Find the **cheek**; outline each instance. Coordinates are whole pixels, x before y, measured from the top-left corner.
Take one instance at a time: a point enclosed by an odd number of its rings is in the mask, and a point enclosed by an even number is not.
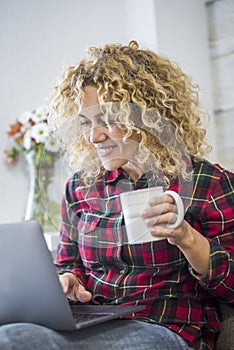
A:
[[[121,152],[125,157],[129,159],[135,154],[139,147],[139,143],[134,140],[130,140],[130,139],[125,142],[121,142],[120,146]]]
[[[126,132],[126,131],[123,130],[116,125],[115,125],[113,126],[112,126],[109,132],[110,137],[113,139],[121,139],[125,136]]]
[[[82,131],[82,137],[86,142],[90,143],[90,132],[88,131]]]
[[[125,141],[123,140],[125,135],[126,135],[126,130],[124,130],[118,127],[119,126],[114,126],[111,131],[109,135],[111,139],[115,140],[118,145],[119,150],[123,156],[126,156],[127,158],[131,158],[131,156],[135,154],[139,147],[139,135],[138,135],[134,132],[131,137],[126,139]]]
[[[86,142],[89,143],[89,136],[87,134],[83,134],[83,137]]]

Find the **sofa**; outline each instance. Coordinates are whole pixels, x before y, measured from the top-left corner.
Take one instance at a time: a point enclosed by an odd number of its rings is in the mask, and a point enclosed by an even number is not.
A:
[[[230,306],[227,305],[222,303],[220,306],[221,314],[222,316],[221,331],[218,338],[216,350],[234,350],[234,307]]]

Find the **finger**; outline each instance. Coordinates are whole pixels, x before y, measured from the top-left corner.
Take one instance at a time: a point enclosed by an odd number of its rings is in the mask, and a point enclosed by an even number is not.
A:
[[[144,209],[140,214],[144,219],[149,218],[150,218],[162,215],[166,213],[175,213],[177,212],[177,208],[176,205],[174,205],[168,202],[166,202],[160,205],[151,206],[147,208]]]
[[[183,220],[180,226],[174,229],[170,228],[171,227],[159,226],[154,226],[151,230],[150,228],[150,233],[154,236],[158,238],[166,238],[170,244],[176,245],[180,244],[180,243],[184,236],[186,231],[187,230],[183,229],[183,224],[184,226],[186,222]]]
[[[65,274],[59,276],[59,279],[63,289],[63,291],[67,298],[68,298],[74,301],[79,301],[83,303],[90,301],[92,298],[92,294],[88,291],[85,288],[80,282],[73,274],[69,273],[63,273]]]
[[[151,228],[150,232],[152,236],[154,236],[158,238],[168,238],[166,239],[173,237],[174,235],[174,233],[172,229],[169,229],[163,226],[156,226],[152,228]]]
[[[158,196],[153,198],[149,201],[149,205],[152,206],[161,204],[166,203],[174,204],[175,202],[173,197],[169,195],[160,195],[162,196]]]
[[[83,288],[81,291],[81,286],[78,281],[76,282],[73,281],[68,278],[64,277],[64,280],[69,280],[69,285],[67,289],[65,284],[64,292],[67,298],[72,300],[74,301],[78,301],[79,299],[79,293],[83,292]]]
[[[88,292],[80,281],[79,279],[76,279],[75,282],[72,287],[71,293],[69,294],[69,298],[71,298],[73,300],[79,301],[83,303],[85,303],[91,300],[92,299],[92,295],[89,291]]]
[[[82,290],[84,291],[78,291],[76,295],[77,300],[83,303],[89,302],[92,298],[92,294],[88,291],[86,290]]]
[[[145,219],[145,222],[148,227],[154,227],[160,225],[164,226],[165,228],[167,225],[174,224],[177,220],[177,214],[172,212],[170,212],[157,216],[150,217]]]
[[[74,275],[70,273],[65,273],[59,276],[59,278],[60,282],[62,286],[63,291],[67,298],[71,299],[72,300],[77,300],[76,295],[76,291],[77,291],[79,287],[79,283]]]

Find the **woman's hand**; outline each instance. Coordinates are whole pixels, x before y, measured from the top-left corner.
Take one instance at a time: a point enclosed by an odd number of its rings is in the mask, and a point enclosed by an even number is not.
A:
[[[145,220],[148,227],[150,227],[150,233],[154,236],[160,238],[166,238],[170,244],[175,245],[182,251],[184,255],[195,271],[202,275],[207,274],[209,270],[210,244],[208,240],[199,232],[192,227],[187,221],[183,220],[179,226],[173,229],[167,226],[169,225],[167,224],[176,222],[176,216],[177,208],[174,199],[168,195],[162,195],[151,200],[148,207],[140,214]]]
[[[77,277],[72,273],[67,272],[61,275],[59,275],[59,279],[62,286],[63,291],[67,298],[68,298],[74,301],[79,301],[83,303],[89,302],[92,298],[92,294],[84,288],[84,287]]]
[[[151,234],[159,238],[167,238],[169,242],[174,245],[179,245],[183,243],[183,240],[188,238],[187,229],[185,228],[188,224],[183,220],[179,226],[173,229],[168,225],[175,223],[177,219],[177,207],[175,202],[173,198],[169,195],[160,195],[151,200],[148,207],[144,209],[144,210],[141,214],[147,225],[151,230]]]

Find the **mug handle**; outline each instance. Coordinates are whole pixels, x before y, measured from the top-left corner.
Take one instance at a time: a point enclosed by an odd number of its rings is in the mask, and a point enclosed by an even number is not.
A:
[[[177,219],[175,223],[170,224],[166,225],[168,226],[168,228],[174,229],[178,227],[180,225],[184,218],[184,207],[183,202],[181,198],[178,193],[174,191],[169,190],[164,192],[164,194],[166,194],[170,196],[175,200],[177,207]]]

